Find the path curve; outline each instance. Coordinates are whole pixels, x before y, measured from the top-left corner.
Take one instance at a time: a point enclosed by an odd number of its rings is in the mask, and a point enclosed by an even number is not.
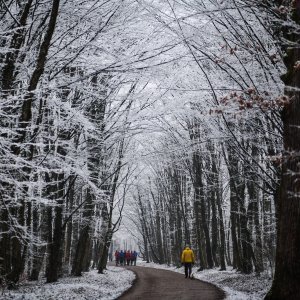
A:
[[[150,300],[160,299],[167,300],[220,300],[225,299],[225,294],[222,290],[211,284],[195,279],[194,280],[188,279],[187,280],[183,274],[165,270],[144,267],[135,267],[125,267],[136,274],[136,279],[132,287],[119,297],[118,300],[139,300],[137,299]]]

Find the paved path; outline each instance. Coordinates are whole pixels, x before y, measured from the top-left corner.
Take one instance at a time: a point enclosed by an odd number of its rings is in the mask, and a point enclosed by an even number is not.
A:
[[[128,269],[132,270],[137,276],[133,286],[121,296],[117,299],[122,300],[136,300],[140,299],[147,300],[153,300],[157,299],[164,300],[221,300],[225,298],[224,292],[213,285],[196,279],[192,280],[190,279],[186,279],[184,275],[174,272],[165,270],[136,266],[138,267],[125,267]]]

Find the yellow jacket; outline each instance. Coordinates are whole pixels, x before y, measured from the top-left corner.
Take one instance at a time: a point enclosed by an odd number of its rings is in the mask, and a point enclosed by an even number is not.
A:
[[[186,247],[183,251],[181,257],[181,262],[184,263],[194,263],[195,261],[195,259],[193,251],[188,247]]]

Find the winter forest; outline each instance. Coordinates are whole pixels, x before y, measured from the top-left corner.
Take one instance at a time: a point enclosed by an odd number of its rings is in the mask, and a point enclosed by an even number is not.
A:
[[[119,229],[128,230],[135,239],[141,259],[159,264],[180,265],[180,252],[188,243],[195,251],[197,268],[202,270],[216,268],[221,271],[230,268],[245,274],[269,272],[273,279],[272,287],[264,299],[300,299],[300,100],[299,96],[300,76],[300,0],[0,0],[0,285],[14,289],[25,276],[30,281],[45,275],[47,283],[55,282],[63,276],[78,276],[94,267],[101,275],[105,270],[112,241]]]

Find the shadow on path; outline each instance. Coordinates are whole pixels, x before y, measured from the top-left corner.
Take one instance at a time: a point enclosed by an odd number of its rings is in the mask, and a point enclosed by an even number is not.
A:
[[[143,267],[125,267],[136,274],[136,279],[132,287],[117,299],[120,300],[133,300],[137,299],[150,300],[160,299],[167,300],[219,300],[225,299],[225,294],[222,290],[211,284],[195,279],[194,280],[186,279],[184,275],[174,272],[165,270]]]

